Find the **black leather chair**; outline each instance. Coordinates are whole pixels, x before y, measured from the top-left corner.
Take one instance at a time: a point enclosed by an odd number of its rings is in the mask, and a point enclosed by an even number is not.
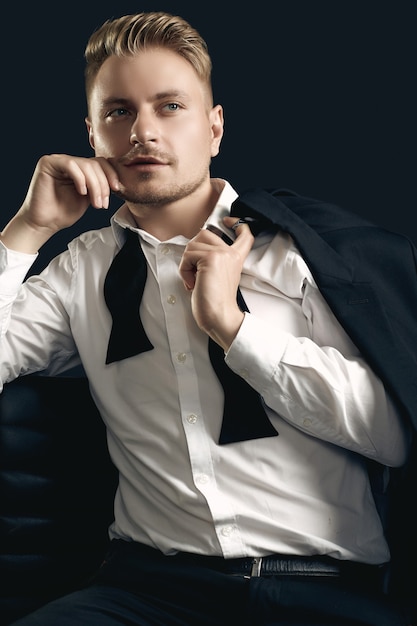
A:
[[[113,500],[118,478],[108,455],[104,426],[89,392],[86,378],[51,378],[40,376],[26,376],[6,385],[0,398],[0,626],[9,624],[53,598],[76,588],[93,573],[100,563],[108,543],[108,526],[113,518]]]
[[[118,477],[108,455],[104,426],[90,395],[86,379],[82,377],[50,378],[39,376],[26,376],[6,385],[0,396],[0,626],[7,625],[53,598],[75,589],[90,577],[99,565],[108,544],[107,529],[113,518],[113,500]],[[387,491],[381,467],[376,464],[370,465],[375,497],[385,524],[392,553],[392,563],[387,573],[386,592],[402,603],[413,606],[417,625],[417,595],[415,590],[417,555],[417,516],[413,497],[417,472],[417,455],[415,449],[407,466],[391,473],[391,480]]]

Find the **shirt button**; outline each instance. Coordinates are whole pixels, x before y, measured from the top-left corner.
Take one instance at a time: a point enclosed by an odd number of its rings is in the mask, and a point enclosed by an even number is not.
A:
[[[205,474],[201,474],[197,476],[196,479],[197,484],[204,485],[208,483],[209,481],[209,476],[208,476]]]
[[[172,294],[170,294],[167,298],[167,302],[170,304],[175,304],[176,302],[176,296]]]
[[[221,534],[225,537],[229,537],[234,531],[234,529],[232,525],[228,525],[224,527],[223,527],[221,531]]]
[[[180,363],[185,363],[187,359],[187,357],[186,353],[178,353],[177,356],[177,361]]]
[[[190,424],[194,424],[196,423],[198,419],[196,415],[194,414],[189,414],[186,419]]]
[[[162,249],[162,254],[164,255],[168,255],[170,253],[170,249],[169,246],[163,246]]]
[[[306,427],[310,427],[312,423],[312,420],[309,418],[305,418],[303,421],[303,425]]]

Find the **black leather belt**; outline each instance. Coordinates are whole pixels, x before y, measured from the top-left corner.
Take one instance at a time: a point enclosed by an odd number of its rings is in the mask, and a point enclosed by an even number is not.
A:
[[[191,559],[195,565],[199,565],[220,571],[235,576],[242,576],[249,578],[260,576],[318,576],[339,577],[345,575],[355,567],[363,567],[358,564],[347,563],[326,557],[312,557],[277,555],[272,555],[261,557],[254,557],[234,559],[224,559],[216,557],[209,557],[192,555]],[[188,556],[179,553],[178,558],[188,560]]]
[[[224,572],[233,575],[239,575],[250,578],[255,577],[273,575],[304,576],[326,576],[337,577],[341,575],[341,568],[339,563],[330,559],[317,557],[313,558],[305,557],[290,557],[271,555],[270,556],[249,558],[227,559],[224,560],[221,568]]]
[[[169,557],[165,557],[158,551],[142,544],[125,542],[121,540],[113,540],[113,549],[136,553],[147,558],[169,560],[180,564],[212,569],[226,574],[248,578],[268,576],[315,577],[329,577],[371,584],[380,583],[383,570],[383,566],[363,564],[356,562],[339,560],[326,556],[292,556],[277,554],[260,557],[248,557],[227,559],[216,556],[210,556],[181,552]]]
[[[249,578],[263,576],[300,576],[346,578],[350,578],[374,576],[380,572],[380,567],[346,561],[341,561],[325,556],[298,556],[272,555],[261,557],[255,557],[228,559],[179,553],[177,557],[181,560],[190,561],[196,566],[207,567],[227,574]]]
[[[248,578],[269,576],[296,577],[329,577],[352,581],[366,581],[370,584],[379,584],[383,570],[381,566],[364,564],[350,561],[344,561],[325,556],[303,556],[271,555],[260,557],[253,557],[226,559],[219,557],[199,555],[179,552],[174,558],[180,562],[189,564],[198,567],[206,567],[226,574]]]

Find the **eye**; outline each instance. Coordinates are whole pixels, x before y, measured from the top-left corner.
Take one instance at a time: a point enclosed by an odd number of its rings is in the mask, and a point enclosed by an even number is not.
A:
[[[181,108],[179,104],[175,102],[171,102],[164,105],[163,108],[169,112],[175,112],[179,110]]]
[[[128,110],[124,108],[120,107],[111,111],[108,113],[108,117],[120,117],[128,115]]]

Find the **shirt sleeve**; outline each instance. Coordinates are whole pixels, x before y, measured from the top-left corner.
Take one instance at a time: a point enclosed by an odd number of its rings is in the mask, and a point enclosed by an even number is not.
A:
[[[8,249],[0,240],[0,298],[15,297],[28,271],[38,256],[38,254],[28,254]]]
[[[75,348],[63,302],[71,282],[72,266],[69,252],[62,253],[49,267],[50,273],[55,276],[55,280],[48,283],[41,275],[25,280],[26,274],[38,256],[8,250],[0,241],[0,391],[5,383],[9,382],[18,376],[38,371],[44,371],[49,374],[56,374],[76,364]],[[56,285],[60,285],[60,291],[56,290]]]
[[[9,324],[11,308],[18,294],[20,288],[28,271],[38,256],[37,254],[32,255],[14,251],[9,249],[0,241],[0,336],[3,336],[6,331]]]
[[[405,461],[408,449],[409,433],[403,421],[398,415],[382,383],[367,364],[336,319],[316,286],[309,283],[306,288],[302,309],[309,321],[310,337],[297,337],[251,314],[246,314],[242,325],[226,356],[226,361],[229,367],[248,381],[263,397],[267,407],[298,429],[320,439],[356,452],[390,466],[400,465]]]

